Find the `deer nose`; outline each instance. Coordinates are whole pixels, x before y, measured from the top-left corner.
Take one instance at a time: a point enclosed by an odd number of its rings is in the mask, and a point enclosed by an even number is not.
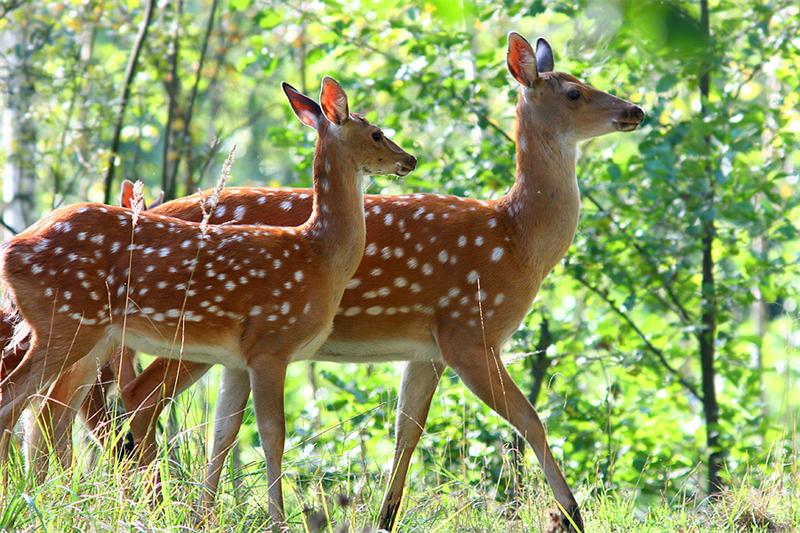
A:
[[[414,170],[416,167],[417,162],[416,158],[410,155],[406,155],[402,160],[402,165],[407,169],[410,171]]]
[[[629,108],[627,112],[628,118],[635,120],[639,122],[643,121],[645,115],[643,109],[638,106],[634,105]]]

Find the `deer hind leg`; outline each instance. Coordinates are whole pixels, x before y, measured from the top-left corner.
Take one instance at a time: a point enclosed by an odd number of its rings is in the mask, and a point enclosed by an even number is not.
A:
[[[36,478],[41,483],[45,479],[48,461],[48,448],[52,446],[63,469],[70,463],[72,441],[71,437],[73,421],[78,410],[82,413],[86,426],[101,446],[106,445],[111,427],[112,419],[107,400],[107,390],[113,383],[117,369],[129,367],[133,371],[132,359],[135,353],[124,348],[115,351],[110,361],[98,371],[96,361],[89,357],[82,359],[65,372],[60,375],[50,388],[28,437],[29,464],[33,466]]]
[[[250,377],[248,371],[226,368],[223,371],[215,418],[213,445],[206,474],[205,485],[206,491],[203,498],[203,506],[207,512],[212,508],[224,463],[229,451],[233,446],[241,426],[244,412],[250,393]]]
[[[379,529],[392,531],[402,497],[407,473],[412,455],[423,432],[432,398],[445,367],[442,362],[412,361],[407,364],[402,377],[396,416],[396,443],[389,483],[381,507]]]
[[[79,360],[52,384],[42,404],[29,436],[28,448],[29,452],[29,463],[33,469],[37,483],[43,483],[46,476],[50,449],[54,451],[62,468],[66,468],[71,464],[72,450],[72,427],[75,415],[95,385],[98,373],[98,361],[91,355]]]
[[[124,346],[120,346],[115,350],[108,363],[101,368],[98,378],[81,407],[80,411],[87,428],[100,445],[104,447],[111,436],[111,430],[114,416],[109,408],[109,391],[116,382],[120,391],[136,378],[135,363],[136,352]]]
[[[249,375],[258,430],[266,461],[270,516],[278,529],[285,529],[284,510],[281,481],[281,463],[284,450],[285,430],[284,401],[284,383],[287,363],[283,361],[272,361],[264,358],[250,365]]]
[[[111,358],[106,368],[110,371],[118,386],[121,391],[136,379],[137,375],[135,367],[136,352],[130,348],[124,347],[120,347]]]
[[[188,388],[197,381],[210,369],[212,365],[160,358],[150,364],[142,373],[121,389],[121,393],[126,409],[130,415],[130,429],[134,443],[134,454],[138,458],[140,466],[147,466],[156,459],[156,429],[159,416],[170,400]]]
[[[113,416],[108,406],[109,402],[109,389],[116,380],[112,369],[113,361],[109,361],[99,372],[97,379],[90,389],[79,409],[86,427],[101,446],[105,447],[111,435]]]
[[[558,503],[582,532],[584,528],[578,505],[555,460],[547,443],[545,429],[536,411],[511,378],[500,359],[498,350],[494,347],[486,349],[482,346],[461,346],[456,339],[440,339],[439,343],[445,360],[459,376],[467,387],[498,414],[510,422],[521,435],[532,447]],[[574,531],[568,518],[564,517],[564,525]]]
[[[66,337],[55,334],[55,327],[53,335],[34,333],[31,342],[31,346],[19,366],[4,379],[0,388],[0,455],[0,461],[5,461],[8,443],[14,426],[20,414],[32,397],[50,383],[66,368],[87,356],[93,361],[102,356],[110,341],[104,337],[103,332],[90,328],[83,328],[70,337]]]

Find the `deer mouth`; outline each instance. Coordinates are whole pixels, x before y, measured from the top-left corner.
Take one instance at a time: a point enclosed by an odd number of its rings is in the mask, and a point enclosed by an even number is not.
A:
[[[613,120],[612,122],[614,126],[617,131],[627,132],[632,131],[636,129],[640,123],[640,121],[626,120]]]
[[[400,177],[402,177],[408,175],[413,169],[414,168],[403,166],[398,166],[396,169],[396,175]]]

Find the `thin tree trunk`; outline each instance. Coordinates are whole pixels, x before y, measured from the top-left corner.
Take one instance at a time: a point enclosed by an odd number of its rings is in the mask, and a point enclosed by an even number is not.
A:
[[[162,187],[167,201],[175,198],[176,186],[174,179],[178,162],[178,152],[175,140],[180,134],[181,125],[174,120],[178,114],[178,103],[180,88],[178,69],[180,46],[180,18],[182,11],[182,0],[178,0],[175,5],[175,9],[172,32],[172,36],[167,54],[169,69],[165,86],[168,100],[167,115],[163,137],[162,180]]]
[[[3,104],[0,136],[2,140],[2,149],[6,156],[3,171],[3,202],[2,225],[12,233],[22,231],[36,219],[35,191],[36,185],[35,152],[36,131],[31,115],[34,88],[30,74],[30,54],[27,41],[28,37],[27,24],[12,22],[0,34],[0,72]]]
[[[113,135],[108,166],[104,182],[104,203],[110,203],[113,193],[113,180],[118,157],[119,148],[125,113],[129,100],[132,82],[135,76],[141,51],[145,42],[154,11],[155,0],[147,0],[143,17],[129,59],[119,100],[120,107]]]
[[[769,322],[769,305],[761,291],[758,291],[757,296],[751,307],[751,315],[755,328],[755,334],[757,338],[752,364],[756,370],[758,378],[759,397],[761,408],[762,420],[769,420],[770,408],[767,398],[764,380],[764,344]],[[773,114],[767,113],[765,117],[765,126],[762,136],[761,143],[764,148],[765,160],[770,161],[775,159],[774,141],[780,129]],[[777,107],[781,99],[781,85],[778,81],[774,72],[764,72],[764,86],[766,94],[766,103],[770,108]],[[766,261],[769,256],[770,244],[768,233],[764,232],[753,239],[753,252],[760,261]],[[754,198],[754,211],[761,212],[760,206],[765,200],[764,193],[758,193]],[[784,164],[788,165],[790,159],[786,158]]]
[[[97,19],[88,17],[82,21],[83,26],[78,38],[80,45],[75,72],[72,77],[75,79],[65,125],[60,137],[58,154],[52,167],[53,185],[51,209],[57,208],[65,199],[69,192],[69,188],[63,187],[65,153],[68,143],[74,142],[75,133],[72,127],[72,116],[77,110],[78,116],[77,124],[86,124],[85,120],[88,106],[78,104],[79,99],[85,100],[88,82],[86,74],[92,59],[97,26]],[[76,144],[89,144],[80,142]]]
[[[191,141],[190,126],[193,118],[194,106],[198,92],[204,64],[214,24],[218,4],[218,0],[212,0],[211,10],[206,27],[197,68],[195,74],[195,79],[190,94],[184,116],[183,126],[179,149],[186,161],[187,167],[191,167],[192,163],[191,152]],[[188,195],[193,192],[196,185],[193,181],[193,172],[191,168],[187,168],[185,184],[185,191]],[[177,180],[177,175],[181,157],[179,156],[175,163],[171,180],[174,184]]]
[[[703,403],[706,428],[706,442],[708,450],[708,490],[710,494],[717,494],[722,488],[720,475],[725,463],[723,450],[720,443],[719,408],[715,383],[715,347],[717,320],[716,286],[715,287],[713,248],[716,235],[714,214],[715,194],[715,182],[710,162],[711,138],[707,134],[705,141],[707,162],[706,171],[708,182],[708,192],[704,207],[706,211],[702,221],[702,239],[701,321],[702,329],[699,335],[699,344],[702,378]],[[700,79],[701,113],[705,119],[708,113],[707,106],[710,88],[710,64],[705,64]],[[710,29],[708,0],[701,0],[701,22],[707,41],[710,42]]]

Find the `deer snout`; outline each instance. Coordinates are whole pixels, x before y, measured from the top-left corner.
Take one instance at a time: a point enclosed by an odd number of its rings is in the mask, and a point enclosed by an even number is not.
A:
[[[627,132],[635,130],[643,120],[645,115],[641,107],[631,104],[621,110],[617,118],[612,121],[617,131],[622,131]]]
[[[410,155],[405,155],[397,164],[397,169],[399,175],[403,176],[409,173],[415,169],[417,162],[416,158]]]
[[[645,116],[643,109],[637,105],[633,105],[628,108],[626,112],[628,118],[639,123],[643,121]]]

